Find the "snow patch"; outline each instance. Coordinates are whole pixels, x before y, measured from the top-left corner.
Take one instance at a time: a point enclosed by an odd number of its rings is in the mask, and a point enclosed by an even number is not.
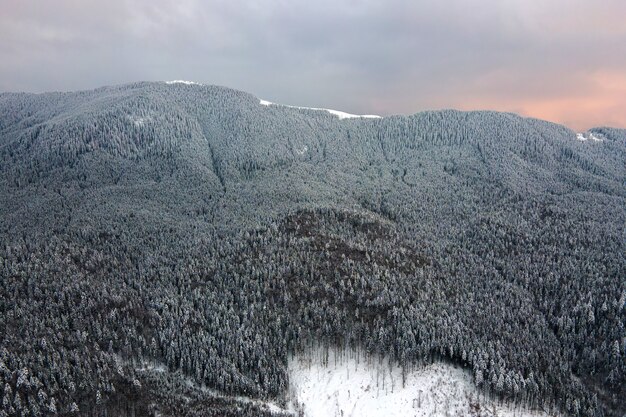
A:
[[[135,368],[136,371],[143,372],[151,372],[164,373],[168,371],[168,370],[167,366],[163,363],[159,362],[154,362],[142,361],[140,365]]]
[[[603,135],[599,133],[587,132],[583,133],[578,133],[576,134],[576,138],[581,141],[586,141],[590,139],[596,142],[601,142],[605,139]]]
[[[302,354],[291,357],[288,363],[290,407],[295,413],[302,412],[303,417],[331,417],[336,416],[385,417],[470,416],[474,415],[508,417],[548,417],[546,413],[525,409],[511,405],[501,405],[488,399],[476,388],[468,371],[443,363],[436,363],[414,370],[404,370],[386,358],[333,350],[326,352],[319,349],[306,354]]]
[[[203,85],[201,84],[193,81],[181,80],[172,80],[170,81],[165,81],[165,83],[170,85],[172,84],[176,84],[195,85]]]
[[[274,105],[292,108],[311,110],[322,111],[326,111],[336,116],[340,119],[355,118],[381,118],[381,116],[375,115],[357,115],[335,110],[322,108],[307,107],[286,105],[274,103],[269,101],[260,99],[260,104],[266,106]]]
[[[152,121],[152,117],[148,116],[142,117],[144,116],[131,115],[127,117],[129,118],[129,120],[137,127],[142,127],[144,126],[146,122],[148,122]]]

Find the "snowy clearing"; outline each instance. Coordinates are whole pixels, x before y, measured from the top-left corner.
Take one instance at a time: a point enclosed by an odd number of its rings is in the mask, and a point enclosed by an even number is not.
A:
[[[357,115],[335,110],[322,108],[318,108],[297,106],[293,106],[274,103],[269,101],[260,99],[260,104],[266,106],[274,105],[292,108],[311,110],[322,111],[326,111],[336,116],[340,119],[357,118],[381,118],[381,116],[375,115]]]
[[[402,369],[383,358],[362,355],[358,358],[355,352],[346,353],[330,350],[325,361],[323,350],[318,349],[310,354],[293,356],[288,363],[290,406],[295,412],[302,411],[305,417],[332,417],[336,416],[373,417],[483,416],[516,417],[548,417],[546,413],[515,407],[511,404],[500,405],[495,401],[486,400],[482,392],[478,401],[478,392],[468,371],[443,363],[437,363],[415,370],[406,372],[403,386]]]

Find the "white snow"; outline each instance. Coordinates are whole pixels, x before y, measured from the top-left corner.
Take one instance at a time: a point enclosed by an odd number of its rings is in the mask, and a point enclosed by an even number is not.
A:
[[[274,105],[292,108],[312,110],[321,111],[326,111],[336,116],[340,119],[355,118],[381,118],[381,116],[375,115],[357,115],[335,110],[323,108],[306,107],[286,105],[274,103],[269,101],[260,99],[260,104],[266,106]]]
[[[201,84],[193,81],[181,80],[172,80],[170,81],[165,81],[166,84],[178,84],[195,85],[203,85]]]
[[[590,139],[597,142],[601,142],[604,141],[604,136],[600,134],[599,133],[595,134],[592,132],[586,132],[584,133],[577,133],[576,136],[578,140],[582,141],[586,141]]]
[[[144,116],[130,115],[128,117],[130,121],[132,121],[135,126],[138,127],[142,127],[144,126],[146,122],[150,122],[152,121],[152,117],[148,116]]]
[[[604,140],[602,136],[603,135],[593,135],[595,134],[591,132],[589,135],[590,139],[594,140],[595,141],[602,141]]]
[[[466,416],[477,415],[471,411],[470,404],[480,404],[481,416],[518,417],[548,417],[546,413],[495,403],[485,398],[476,388],[468,371],[443,363],[436,363],[420,369],[406,371],[404,386],[401,368],[394,364],[390,364],[388,359],[361,354],[358,360],[355,352],[346,353],[330,350],[326,362],[322,350],[318,349],[311,353],[292,357],[288,362],[290,407],[295,412],[302,411],[305,417],[358,417],[389,417]]]
[[[156,362],[142,361],[140,365],[135,368],[137,371],[142,372],[152,372],[163,373],[167,372],[168,368],[165,364],[160,362]]]

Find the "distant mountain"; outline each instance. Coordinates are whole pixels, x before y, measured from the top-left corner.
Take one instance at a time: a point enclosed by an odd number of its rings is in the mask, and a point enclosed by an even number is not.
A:
[[[626,411],[626,129],[598,128],[577,134],[564,126],[503,112],[424,111],[411,116],[345,117],[336,112],[268,104],[249,94],[227,88],[183,82],[157,83],[145,82],[72,93],[0,93],[0,415],[98,415],[245,416],[288,414],[288,355],[322,345],[332,349],[361,349],[388,357],[404,369],[440,360],[468,368],[482,393],[517,405],[583,416],[622,416]]]

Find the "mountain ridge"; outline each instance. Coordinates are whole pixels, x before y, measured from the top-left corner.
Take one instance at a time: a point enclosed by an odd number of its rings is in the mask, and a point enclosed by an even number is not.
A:
[[[33,96],[58,95],[63,96],[77,94],[99,93],[105,91],[116,91],[120,89],[130,89],[154,85],[168,85],[173,88],[179,85],[183,87],[195,87],[230,90],[249,95],[261,102],[266,101],[246,91],[225,86],[219,85],[199,83],[191,81],[177,80],[172,81],[139,81],[122,84],[113,84],[91,89],[85,89],[69,91],[22,92],[19,91],[13,92],[8,91],[0,92],[0,99],[3,96],[20,95]],[[456,111],[464,113],[481,112],[491,112],[511,115],[526,119],[541,121],[563,126],[557,122],[550,121],[530,116],[523,116],[513,112],[486,109],[480,110],[461,110],[453,108],[441,108],[443,109],[423,110],[408,114],[393,114],[377,117],[408,117],[420,115],[421,113],[436,112]],[[311,110],[330,110],[323,108],[296,106],[288,104],[271,102],[267,101],[271,104],[298,109]],[[605,125],[590,127],[587,132],[599,129],[605,128],[621,130],[626,130],[626,128],[614,127]],[[345,112],[342,110],[334,110],[340,112]]]

